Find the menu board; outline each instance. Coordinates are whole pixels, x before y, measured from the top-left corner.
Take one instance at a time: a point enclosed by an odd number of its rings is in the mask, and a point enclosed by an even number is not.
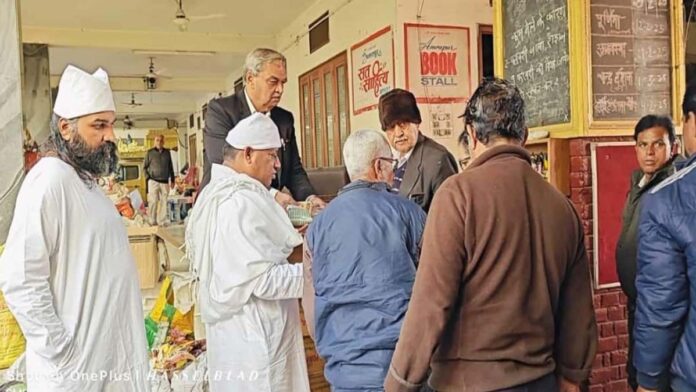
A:
[[[591,0],[590,14],[591,24],[592,93],[593,116],[594,120],[635,120],[647,114],[656,114],[669,115],[671,111],[671,38],[669,0]]]
[[[539,1],[517,0],[504,0],[503,4],[504,56],[504,76],[519,88],[525,100],[527,125],[531,127],[566,123],[570,122],[569,55],[567,0],[549,0]]]

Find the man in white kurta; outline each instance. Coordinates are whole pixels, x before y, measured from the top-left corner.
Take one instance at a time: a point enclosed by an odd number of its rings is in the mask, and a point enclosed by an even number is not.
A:
[[[113,169],[117,161],[113,139],[114,104],[106,73],[100,69],[92,75],[69,65],[62,76],[54,109],[49,155],[41,159],[28,174],[20,189],[5,250],[0,259],[0,287],[27,340],[26,365],[28,390],[37,392],[74,391],[102,392],[107,391],[139,392],[147,390],[148,361],[141,298],[136,268],[122,220],[112,203],[94,183],[94,178],[108,169]]]
[[[195,273],[199,278],[199,308],[206,327],[210,387],[212,392],[224,391],[247,392],[309,392],[309,387],[298,303],[303,287],[302,266],[289,264],[287,259],[294,247],[302,243],[302,238],[293,227],[285,211],[274,199],[268,189],[279,165],[277,150],[281,145],[277,129],[272,120],[261,114],[255,114],[239,122],[227,136],[223,165],[214,164],[211,173],[211,182],[200,195],[192,211],[187,228],[187,249]]]

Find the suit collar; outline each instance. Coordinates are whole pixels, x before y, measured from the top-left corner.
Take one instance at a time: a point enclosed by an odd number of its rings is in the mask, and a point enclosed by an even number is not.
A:
[[[245,118],[251,115],[251,111],[247,102],[245,93],[244,91],[240,94],[236,94],[234,95],[237,101],[237,103],[241,117],[241,118]]]
[[[423,145],[426,139],[424,135],[419,132],[418,138],[410,157],[406,163],[407,165],[399,192],[402,195],[406,196],[410,195],[414,192],[423,194],[424,190],[416,187],[422,182],[421,179],[423,170],[422,166],[423,162],[423,154],[424,152]]]
[[[249,111],[249,115],[258,112],[255,107],[245,88],[243,90],[246,104]],[[271,111],[265,113],[265,115],[270,117],[272,109]]]

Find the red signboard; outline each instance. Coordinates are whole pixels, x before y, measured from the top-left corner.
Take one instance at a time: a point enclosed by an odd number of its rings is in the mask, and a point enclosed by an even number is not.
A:
[[[615,252],[622,225],[622,214],[627,195],[630,190],[630,180],[632,172],[638,168],[634,142],[604,142],[606,143],[592,143],[593,200],[594,278],[596,288],[604,288],[620,286],[616,268]]]

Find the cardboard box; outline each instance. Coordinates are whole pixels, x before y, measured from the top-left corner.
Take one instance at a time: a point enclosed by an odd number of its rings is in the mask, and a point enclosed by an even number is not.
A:
[[[140,282],[141,289],[147,289],[155,287],[159,278],[159,268],[157,248],[157,239],[156,235],[157,227],[127,227],[128,233],[129,243],[135,260]]]

